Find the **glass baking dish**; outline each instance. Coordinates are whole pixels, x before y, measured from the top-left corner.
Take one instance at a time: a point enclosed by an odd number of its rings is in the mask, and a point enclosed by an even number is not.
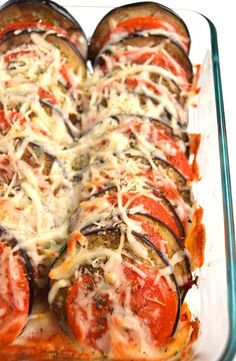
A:
[[[231,190],[227,144],[225,124],[223,99],[221,85],[220,68],[216,29],[210,20],[198,13],[185,10],[176,10],[183,19],[187,25],[192,39],[190,57],[193,64],[201,64],[201,71],[200,84],[201,90],[197,100],[197,108],[190,108],[189,121],[189,131],[202,133],[202,140],[198,158],[201,176],[201,181],[193,186],[195,198],[204,210],[204,223],[206,227],[206,239],[205,262],[199,273],[199,286],[191,289],[186,298],[194,315],[198,317],[201,323],[200,335],[194,346],[193,359],[201,361],[232,360],[236,349],[236,267],[235,242]],[[69,6],[68,8],[79,20],[87,35],[91,34],[99,21],[111,7],[83,7]],[[91,18],[88,22],[88,13]]]
[[[193,64],[201,64],[201,70],[200,83],[201,91],[196,99],[197,107],[191,108],[189,112],[189,132],[202,133],[202,140],[199,152],[198,160],[201,176],[200,182],[194,184],[194,193],[196,201],[204,208],[204,223],[206,227],[206,245],[204,265],[198,273],[199,280],[198,285],[193,287],[189,292],[186,298],[194,315],[200,320],[200,334],[193,347],[192,361],[232,361],[236,348],[236,265],[235,242],[231,189],[224,111],[216,30],[213,24],[205,17],[198,13],[185,10],[176,10],[186,23],[191,35],[192,42],[190,54],[190,58]],[[105,6],[76,6],[76,2],[67,8],[79,21],[87,36],[91,35],[96,25],[99,21],[110,8]],[[25,341],[25,354],[12,354],[10,346],[4,350],[4,360],[20,360],[29,361],[31,352],[27,352],[27,342]],[[66,355],[53,355],[45,350],[42,360],[72,360]],[[66,5],[65,1],[61,1],[61,5]],[[37,360],[42,358],[38,355]]]

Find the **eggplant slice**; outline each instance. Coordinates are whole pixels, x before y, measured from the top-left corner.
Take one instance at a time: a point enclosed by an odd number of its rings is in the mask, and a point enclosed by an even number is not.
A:
[[[117,121],[117,125],[122,123],[123,122],[127,122],[130,118],[132,119],[136,119],[140,121],[145,121],[149,120],[156,128],[163,131],[166,135],[174,140],[178,145],[180,142],[184,150],[185,147],[185,154],[188,159],[189,155],[189,137],[187,133],[184,128],[179,127],[178,130],[174,128],[172,128],[170,124],[166,123],[161,117],[159,118],[154,118],[147,116],[133,113],[131,114],[123,114],[119,113],[119,114],[112,115],[110,116],[111,120]],[[101,125],[107,118],[103,119],[101,119],[96,122],[93,126],[93,127],[87,129],[83,132],[81,133],[81,137],[90,135],[89,134],[89,132],[94,131],[94,127]]]
[[[125,51],[127,47],[141,48],[145,47],[146,48],[152,48],[160,46],[162,43],[163,47],[160,49],[164,49],[181,67],[185,71],[187,79],[189,84],[192,84],[193,80],[193,70],[192,65],[186,53],[180,45],[173,40],[166,36],[162,35],[151,35],[145,36],[139,35],[133,34],[135,35],[128,36],[123,39],[114,45],[116,55],[117,54],[121,54]],[[102,58],[104,54],[113,56],[112,55],[113,52],[110,52],[110,49],[112,49],[112,45],[105,48],[104,51],[100,52],[95,60],[94,67],[98,66],[103,63]]]
[[[159,17],[173,24],[178,31],[183,34],[186,39],[186,49],[188,52],[190,45],[190,36],[187,27],[183,21],[175,12],[168,8],[160,4],[153,2],[140,2],[126,5],[113,9],[104,16],[97,26],[91,38],[89,49],[89,57],[93,63],[97,55],[104,46],[104,37],[111,32],[115,25],[113,24],[118,24],[123,21],[129,19],[142,16],[143,17],[148,16],[152,16]],[[177,40],[175,34],[173,34],[174,40]]]
[[[192,287],[192,277],[190,263],[188,258],[186,254],[184,245],[168,226],[155,217],[150,216],[150,214],[144,213],[137,213],[139,220],[150,223],[153,227],[160,235],[164,242],[167,248],[167,254],[164,255],[169,259],[172,259],[174,272],[177,282],[178,286],[181,290],[181,294],[187,290]],[[176,264],[174,258],[177,253]]]
[[[55,157],[50,154],[42,149],[40,146],[33,143],[29,143],[28,147],[26,149],[23,154],[21,159],[24,161],[33,168],[35,168],[40,167],[42,162],[44,163],[44,166],[42,170],[43,174],[47,176],[50,174],[53,164],[54,160],[55,162]]]
[[[79,127],[80,129],[80,124],[79,117],[75,114],[71,113],[67,116],[66,117],[60,109],[60,107],[53,104],[49,100],[45,99],[40,99],[40,101],[43,107],[48,114],[52,115],[53,112],[60,116],[61,119],[64,123],[67,131],[71,138],[74,140],[78,139],[80,132]]]
[[[81,55],[79,51],[71,42],[66,39],[56,35],[57,34],[50,34],[46,36],[46,40],[60,50],[62,56],[66,57],[67,63],[66,61],[67,66],[74,70],[75,73],[79,73],[82,69],[82,74],[85,75],[86,67],[85,62]],[[41,35],[45,35],[47,33],[43,31],[36,31],[38,32],[33,31],[30,33],[28,31],[24,31],[18,34],[9,34],[3,39],[5,40],[0,41],[0,54],[6,54],[10,49],[14,49],[25,45],[34,44],[32,39],[31,34],[36,33]]]
[[[161,117],[157,119],[158,118],[154,118],[147,116],[143,115],[139,115],[134,113],[132,114],[119,114],[113,115],[110,117],[116,120],[121,124],[124,120],[125,122],[129,121],[129,118],[134,119],[136,119],[140,121],[145,121],[149,120],[157,129],[161,130],[169,137],[173,139],[177,143],[181,142],[181,145],[186,147],[186,151],[185,153],[187,157],[188,155],[188,149],[189,137],[187,133],[184,129],[179,129],[182,131],[176,132],[176,129],[173,129],[170,124],[167,124]]]
[[[180,194],[184,200],[187,204],[192,205],[192,197],[191,188],[187,180],[173,165],[166,161],[162,159],[155,157],[154,161],[156,165],[162,167],[165,171],[167,175],[175,184]]]
[[[179,259],[176,260],[176,264],[174,264],[174,272],[177,279],[178,285],[182,290],[189,289],[192,285],[192,280],[191,269],[188,257],[185,253],[184,240],[184,232],[183,227],[176,213],[174,211],[172,206],[169,212],[174,212],[171,215],[175,221],[176,224],[180,227],[180,231],[182,232],[179,238],[162,219],[162,217],[154,216],[146,208],[143,212],[137,211],[136,213],[132,213],[131,219],[135,218],[134,219],[139,222],[145,222],[150,224],[158,233],[161,237],[162,240],[165,240],[164,243],[167,248],[167,252],[165,255],[167,259],[171,259],[176,253],[179,253]],[[116,186],[112,187],[108,187],[100,190],[96,193],[91,196],[88,200],[94,198],[101,198],[105,195],[115,194],[116,190]],[[86,234],[100,228],[96,222],[87,225],[81,228],[81,232]],[[161,204],[166,207],[170,206],[170,205],[166,198],[162,196],[160,200]],[[78,214],[73,217],[79,219],[79,212],[76,213]],[[76,221],[74,218],[74,229],[76,226]],[[161,247],[160,251],[163,253],[163,249]],[[145,236],[145,233],[141,235]],[[156,245],[153,246],[157,247]]]
[[[187,179],[171,164],[168,161],[155,157],[154,156],[153,160],[155,164],[159,167],[163,168],[164,172],[166,172],[166,177],[167,177],[172,181],[173,181],[176,186],[178,191],[183,199],[188,205],[192,206],[193,202],[192,203],[192,198],[191,185],[189,184]],[[144,157],[130,156],[134,159],[138,159],[144,163],[142,164],[149,165],[148,161]]]
[[[186,129],[188,119],[187,118],[187,114],[184,113],[184,116],[180,116],[177,114],[172,114],[164,107],[162,108],[161,115],[158,109],[159,102],[154,96],[150,95],[146,95],[143,89],[134,90],[129,88],[125,83],[127,90],[125,88],[125,92],[127,95],[127,102],[125,102],[121,96],[121,91],[117,92],[117,102],[118,103],[114,104],[114,99],[111,105],[109,102],[109,96],[108,99],[104,96],[96,105],[97,111],[97,119],[101,120],[106,117],[113,117],[117,114],[121,114],[128,115],[134,112],[133,102],[139,102],[139,110],[136,115],[141,116],[145,116],[151,118],[157,118],[161,121],[169,126],[178,133]],[[91,120],[87,120],[87,116],[86,112],[90,109],[85,109],[82,122],[85,124]],[[152,107],[148,106],[152,103]],[[89,111],[88,114],[89,117]]]
[[[168,268],[170,269],[169,281],[171,282],[171,287],[175,291],[178,302],[178,310],[172,332],[172,336],[174,333],[178,323],[180,311],[181,303],[179,290],[176,279],[171,270],[171,266],[166,258],[147,238],[140,234],[134,233],[135,239],[143,245],[148,253],[147,261],[142,261],[155,267],[157,271]],[[120,246],[121,233],[120,229],[111,227],[113,228],[95,229],[84,232],[88,246],[88,250],[95,250],[101,247],[115,251]],[[51,301],[50,306],[57,318],[64,332],[71,333],[68,327],[65,306],[65,301],[69,287],[68,285],[59,289]],[[76,273],[78,276],[80,273],[92,271],[92,266],[88,261],[78,266]],[[65,249],[53,264],[52,271],[58,267],[66,258],[67,254]],[[126,240],[123,248],[126,254],[132,254],[128,241]],[[70,279],[70,283],[73,283],[76,279],[75,273]],[[51,280],[50,284],[50,288],[52,288],[56,280]],[[76,252],[81,248],[77,245]]]
[[[22,29],[26,30],[24,26],[28,26],[30,29],[30,22],[37,22],[34,26],[42,29],[42,24],[48,25],[50,31],[50,25],[62,31],[66,32],[65,36],[74,43],[81,53],[85,60],[87,56],[87,40],[84,31],[74,17],[64,8],[58,4],[52,1],[28,0],[8,0],[0,9],[0,38],[2,33],[6,34],[12,31],[12,26],[14,26],[14,31],[18,29]]]
[[[156,84],[160,84],[166,88],[169,92],[173,94],[175,98],[178,102],[183,108],[186,106],[187,100],[186,94],[183,93],[179,85],[172,79],[165,77],[164,77],[159,74],[152,72],[150,72],[150,81],[154,82]],[[111,57],[111,53],[108,49],[98,54],[94,64],[94,69],[99,68],[106,76],[106,61]]]

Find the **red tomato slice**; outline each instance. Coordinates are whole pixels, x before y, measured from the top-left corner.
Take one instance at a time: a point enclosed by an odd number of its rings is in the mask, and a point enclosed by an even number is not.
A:
[[[140,79],[127,77],[125,81],[126,84],[130,87],[135,89],[138,85],[143,85],[147,88],[153,91],[154,93],[155,94],[160,95],[161,93],[159,88],[158,85],[155,85],[150,82]]]
[[[175,34],[176,39],[188,53],[189,45],[189,41],[184,34],[175,28],[173,24],[166,19],[160,18],[156,16],[139,16],[141,17],[136,17],[125,20],[122,22],[118,23],[116,27],[106,34],[102,41],[102,47],[110,40],[111,36],[117,33],[121,32],[125,32],[132,33],[145,30],[160,29],[169,32],[174,35]]]
[[[29,286],[24,267],[19,258],[13,254],[12,249],[3,243],[0,243],[0,347],[13,342],[19,335],[22,331],[28,319],[29,301]]]
[[[147,213],[151,216],[158,219],[162,222],[166,224],[174,233],[177,237],[181,237],[180,236],[179,230],[173,216],[161,202],[157,199],[152,198],[146,195],[140,195],[136,197],[134,197],[134,198],[130,203],[128,208],[130,209],[136,207],[140,205],[143,207],[144,211],[143,213]],[[134,194],[129,194],[128,197],[130,200]],[[124,197],[126,196],[125,194]]]
[[[176,143],[169,137],[162,132],[158,131],[157,141],[160,147],[162,149],[164,148],[164,152],[165,150],[165,144],[167,145],[174,150],[172,154],[167,154],[167,159],[174,167],[178,169],[180,173],[184,175],[185,178],[191,181],[194,179],[194,175],[192,171],[191,167],[185,155],[181,150],[177,143]],[[160,142],[162,145],[160,146]]]
[[[82,276],[80,280],[76,282],[70,287],[66,301],[66,311],[68,324],[76,339],[80,341],[80,342],[99,349],[96,344],[96,341],[102,337],[106,332],[108,328],[108,323],[107,316],[111,313],[112,307],[112,302],[109,298],[109,294],[96,295],[90,300],[91,304],[84,304],[79,300],[95,291],[95,284],[94,275],[87,274]]]
[[[143,174],[141,171],[140,176],[144,176],[147,180],[147,184],[148,184],[154,188],[156,188],[162,192],[165,197],[169,200],[171,204],[174,203],[179,202],[180,196],[180,195],[177,189],[173,184],[173,183],[162,177],[158,174],[156,174],[151,168],[151,170],[143,172]]]
[[[0,39],[5,36],[8,32],[12,32],[18,30],[22,30],[22,31],[30,29],[32,30],[34,29],[43,30],[48,31],[46,30],[51,30],[61,35],[70,40],[71,37],[67,34],[67,32],[62,29],[50,24],[50,23],[35,21],[30,20],[27,20],[23,21],[19,21],[12,23],[0,30]]]
[[[125,267],[124,272],[126,276],[127,282],[131,283],[132,287],[131,292],[131,308],[137,315],[148,327],[157,346],[163,345],[171,334],[173,329],[178,312],[178,297],[176,293],[169,285],[164,277],[159,277],[158,282],[156,280],[158,273],[156,270],[147,268],[143,265],[138,266],[146,275],[145,283],[141,287],[136,272],[129,268]]]
[[[66,312],[69,327],[77,340],[81,343],[94,348],[104,353],[108,352],[112,341],[110,337],[113,328],[117,328],[121,332],[125,332],[127,338],[131,342],[137,338],[137,330],[133,329],[126,329],[125,322],[125,317],[131,313],[143,328],[149,332],[153,340],[155,346],[163,345],[171,335],[173,330],[178,312],[179,303],[177,294],[168,284],[165,278],[159,275],[155,269],[148,268],[144,265],[134,265],[145,275],[145,279],[142,278],[131,268],[127,264],[121,265],[121,269],[124,279],[119,287],[104,282],[107,292],[103,291],[101,292],[97,285],[102,283],[101,279],[96,283],[94,274],[85,274],[81,275],[78,281],[74,282],[69,289],[66,301]],[[127,288],[130,295],[129,302],[127,302],[126,295]],[[110,299],[108,292],[115,295],[115,300]]]

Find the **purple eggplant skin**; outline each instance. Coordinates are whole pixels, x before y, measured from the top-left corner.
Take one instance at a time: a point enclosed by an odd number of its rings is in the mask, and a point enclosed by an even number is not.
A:
[[[141,121],[144,120],[148,120],[152,123],[158,128],[164,131],[165,134],[170,137],[175,141],[181,141],[185,144],[186,148],[185,156],[189,157],[189,137],[187,132],[179,125],[180,134],[175,134],[173,129],[170,124],[168,124],[161,119],[161,117],[157,119],[149,116],[136,114],[134,113],[130,113],[132,114],[121,114],[111,115],[110,118],[118,122],[117,123],[117,124],[121,124],[122,117],[123,118],[128,118],[130,117],[134,118],[134,117]],[[81,137],[86,136],[92,129],[93,131],[93,127],[88,129],[81,133]],[[102,123],[104,119],[101,119],[96,123],[92,126],[95,126]]]
[[[88,230],[83,232],[85,237],[89,237],[89,243],[91,249],[98,247],[101,243],[104,247],[115,249],[119,246],[120,234],[120,229],[117,227],[110,227],[108,228],[97,228]],[[159,250],[155,247],[151,241],[144,236],[139,234],[140,233],[133,232],[133,234],[147,249],[150,257],[155,265],[156,265],[157,269],[171,266],[166,256]],[[62,300],[65,299],[67,292],[67,288],[62,288],[64,289],[59,290],[58,295],[53,303],[51,307],[56,313],[59,320],[61,327],[64,332],[68,333],[68,330],[66,326],[66,322],[65,309]],[[181,296],[180,292],[175,275],[173,273],[169,276],[176,294],[178,302],[178,310],[175,322],[172,331],[172,337],[176,330],[178,323],[180,314],[181,304]],[[52,268],[62,261],[66,251],[66,248],[64,248],[61,253],[59,257],[54,261]],[[49,287],[53,285],[51,281]],[[59,302],[56,302],[58,298]]]
[[[180,238],[176,236],[176,235],[165,223],[145,212],[141,212],[136,214],[141,216],[145,222],[152,222],[153,226],[157,231],[168,243],[171,249],[174,248],[176,252],[181,251],[185,251],[185,247],[184,244]],[[180,277],[183,276],[181,284],[179,286],[181,293],[181,295],[191,288],[193,283],[190,260],[185,253],[183,260],[177,264],[177,268],[173,270],[177,277],[177,272],[180,272]],[[164,234],[163,232],[164,229]]]
[[[153,189],[153,194],[159,198],[162,205],[171,213],[176,224],[179,232],[179,238],[178,235],[175,235],[175,237],[181,240],[184,240],[185,238],[185,233],[184,228],[181,221],[174,208],[171,204],[169,200],[160,192],[154,188]],[[169,228],[166,224],[165,226],[168,228]]]
[[[159,117],[159,121],[162,121],[162,123],[169,124],[174,119],[176,123],[178,128],[178,132],[182,132],[184,131],[186,132],[187,121],[183,123],[180,116],[178,114],[177,116],[170,114],[168,110],[165,107]],[[127,90],[126,92],[127,96],[134,96],[140,99],[141,105],[142,106],[143,106],[149,101],[153,103],[155,107],[159,104],[155,97],[151,95],[146,95],[143,89],[133,90],[132,88],[132,91],[128,89],[128,85],[126,83]],[[106,105],[104,105],[104,100],[107,101],[106,97],[103,97],[101,101],[97,103],[98,115],[100,110],[101,109],[106,108]],[[107,116],[108,118],[108,116],[112,117],[116,115],[112,113],[112,108]],[[145,116],[150,117],[148,112],[146,110]],[[125,112],[124,115],[126,115]]]
[[[150,189],[156,197],[160,199],[160,202],[165,208],[172,216],[174,220],[179,232],[179,237],[176,233],[174,236],[180,238],[182,241],[185,237],[185,232],[182,224],[174,208],[165,196],[160,193],[159,190],[152,187],[150,187]],[[103,188],[92,194],[84,200],[87,201],[93,198],[97,198],[104,195],[107,191],[109,195],[112,191],[116,192],[117,188],[115,185],[111,186]],[[164,225],[168,228],[169,228],[166,224]],[[161,223],[164,223],[159,220]],[[146,214],[147,213],[143,214],[146,215]]]
[[[60,52],[65,56],[68,61],[67,64],[70,67],[75,71],[78,71],[81,67],[85,76],[86,70],[86,63],[78,49],[68,39],[61,37],[56,34],[51,34],[47,36],[46,40],[54,45],[59,48]],[[30,44],[32,44],[33,41],[31,37],[31,33],[36,33],[44,35],[45,31],[40,30],[40,31],[35,30],[30,32],[27,31],[23,31],[18,34],[11,33],[7,34],[4,38],[0,40],[0,54],[4,54],[11,49]]]
[[[54,26],[63,30],[71,37],[73,37],[74,42],[80,51],[84,59],[86,59],[88,50],[88,44],[86,36],[82,28],[78,22],[66,9],[55,2],[46,0],[9,0],[0,7],[0,33],[3,28],[15,22],[28,21],[37,21],[49,24],[49,25]]]
[[[160,159],[162,158],[154,157],[154,162],[157,166],[161,165],[164,169],[166,169],[168,177],[174,182],[181,196],[188,205],[192,206],[193,203],[191,189],[186,178],[184,176],[178,169],[166,160]]]
[[[142,220],[146,223],[150,223],[153,227],[168,244],[168,253],[169,251],[171,256],[171,254],[180,251],[185,251],[185,247],[182,239],[179,238],[168,226],[168,225],[156,217],[153,216],[146,212],[137,212],[136,215]],[[186,254],[182,261],[178,263],[175,267],[173,272],[177,276],[178,274],[178,279],[181,284],[178,285],[181,291],[181,294],[187,290],[192,287],[192,278],[191,267],[189,259]],[[109,227],[99,227],[97,224],[91,223],[82,228],[81,232],[86,235],[99,230],[105,230]],[[158,248],[158,254],[166,258],[166,261],[168,261],[167,255],[164,255]],[[113,228],[119,228],[118,223],[115,227],[114,225]],[[157,247],[152,242],[151,242],[153,246]],[[145,236],[144,234],[140,234],[140,236]]]
[[[144,36],[138,33],[132,33],[122,39],[113,45],[111,42],[110,46],[114,46],[118,46],[118,53],[124,51],[129,46],[136,48],[141,48],[143,47],[152,49],[151,48],[159,46],[163,43],[163,48],[182,68],[185,71],[189,84],[192,84],[193,80],[193,69],[192,64],[188,56],[182,47],[174,40],[167,36],[163,35],[152,35]],[[95,60],[94,65],[95,67],[99,65],[99,60],[104,53],[109,55],[109,46],[108,46],[98,54]]]
[[[119,7],[113,9],[104,16],[99,23],[96,28],[91,38],[89,48],[89,58],[93,63],[97,55],[103,46],[102,41],[105,36],[111,29],[112,20],[117,21],[122,21],[132,17],[141,16],[152,16],[156,14],[164,19],[167,18],[177,26],[177,28],[183,32],[188,40],[188,49],[189,51],[191,40],[189,31],[186,25],[182,19],[174,11],[167,7],[158,3],[152,2],[146,1],[148,2],[141,2],[129,4]]]
[[[175,134],[173,129],[170,124],[168,124],[161,119],[161,116],[159,119],[144,115],[138,115],[134,113],[132,114],[119,114],[113,115],[110,117],[116,120],[120,123],[122,118],[125,118],[134,117],[141,121],[144,120],[148,120],[159,129],[163,130],[165,134],[169,137],[171,137],[174,141],[178,141],[182,140],[185,144],[186,145],[188,145],[189,141],[189,137],[186,131],[179,126],[181,130],[181,134]]]
[[[35,287],[33,271],[33,267],[32,267],[30,259],[26,251],[22,248],[21,248],[16,251],[15,251],[22,261],[24,265],[26,275],[29,287],[29,307],[28,312],[29,316],[31,314],[34,300],[34,293]],[[15,237],[10,235],[6,229],[1,226],[0,227],[0,242],[4,242],[5,243],[13,249],[18,245],[18,241]]]

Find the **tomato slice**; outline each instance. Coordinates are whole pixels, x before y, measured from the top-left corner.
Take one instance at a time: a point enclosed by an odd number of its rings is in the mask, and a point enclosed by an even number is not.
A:
[[[47,30],[51,30],[64,37],[71,41],[71,37],[67,34],[67,32],[60,28],[50,24],[50,23],[35,21],[30,20],[27,20],[23,21],[19,21],[12,23],[5,27],[0,30],[0,39],[6,35],[7,33],[17,31],[15,30],[20,30],[22,31],[30,29],[32,30],[35,29],[47,31]]]
[[[173,151],[166,155],[167,160],[176,168],[177,168],[182,175],[187,179],[191,181],[194,179],[194,175],[192,171],[191,167],[185,155],[181,150],[177,143],[172,140],[172,139],[162,132],[158,131],[157,141],[161,150],[162,148],[165,153],[166,151],[166,145],[170,147]]]
[[[127,282],[131,283],[131,310],[142,320],[146,323],[157,346],[163,345],[171,334],[173,329],[178,311],[178,298],[176,293],[169,285],[165,278],[160,276],[157,283],[156,279],[159,273],[153,269],[149,269],[143,265],[137,267],[146,274],[145,282],[141,288],[136,272],[126,266],[124,272],[126,276]]]
[[[130,203],[128,207],[129,209],[134,208],[138,206],[142,206],[144,215],[146,213],[155,218],[166,224],[174,233],[177,237],[181,236],[177,225],[175,221],[173,216],[161,202],[160,200],[151,197],[146,195],[139,195],[135,196],[134,194],[126,194],[122,197],[125,199],[127,197],[130,201]],[[133,201],[132,199],[133,196]]]
[[[155,197],[155,198],[151,195],[147,195],[128,192],[130,193],[122,193],[122,206],[127,208],[127,210],[134,210],[129,216],[141,214],[146,215],[157,220],[167,226],[174,234],[178,238],[183,238],[182,229],[180,229],[175,217],[173,213],[168,209],[166,205],[162,203],[161,198]],[[94,211],[97,207],[97,198],[93,198],[95,199],[90,200],[90,207],[85,206],[83,218],[85,219],[89,219],[89,214]],[[108,195],[102,193],[101,198],[107,201],[112,205],[116,207],[118,201],[117,196],[116,192]],[[86,206],[88,204],[85,202]]]
[[[140,173],[140,176],[142,176],[147,179],[147,183],[155,189],[155,188],[159,189],[164,196],[169,200],[171,204],[175,204],[180,201],[180,195],[176,187],[177,186],[174,186],[172,182],[167,180],[168,179],[163,179],[159,174],[151,169],[149,170],[144,172],[144,171]]]
[[[22,331],[27,321],[28,317],[30,292],[29,291],[29,286],[24,266],[19,257],[19,256],[13,254],[12,249],[4,243],[0,243],[0,347],[10,343],[16,339]]]
[[[110,312],[111,314],[112,306],[112,302],[109,298],[109,294],[97,294],[90,300],[91,304],[84,304],[80,300],[95,291],[95,276],[86,274],[82,276],[81,280],[77,281],[70,287],[66,302],[66,308],[68,324],[75,337],[79,341],[95,348],[99,349],[99,346],[96,346],[96,341],[102,337],[106,332],[108,328],[108,322],[107,317]]]
[[[182,46],[187,53],[189,46],[189,41],[185,35],[174,27],[174,25],[166,19],[161,18],[156,16],[141,16],[139,17],[130,18],[121,22],[117,24],[117,26],[105,35],[102,41],[102,47],[110,40],[112,36],[120,32],[125,32],[129,34],[141,31],[148,30],[158,29],[166,31],[176,37],[176,39]]]
[[[164,277],[160,276],[156,270],[148,267],[143,264],[135,264],[135,270],[132,268],[133,264],[128,265],[127,260],[121,267],[122,281],[118,287],[111,284],[104,280],[104,276],[97,281],[96,277],[93,273],[80,275],[79,279],[72,284],[68,291],[66,302],[66,310],[68,325],[76,339],[81,343],[94,348],[104,353],[108,352],[113,342],[112,338],[112,334],[115,329],[122,334],[124,333],[127,340],[131,342],[140,342],[139,335],[140,330],[134,329],[131,324],[127,323],[127,319],[131,319],[138,323],[142,329],[150,335],[146,337],[151,337],[155,346],[163,345],[171,335],[178,315],[179,302],[177,293],[168,283]],[[137,269],[145,276],[142,279],[137,273]]]

